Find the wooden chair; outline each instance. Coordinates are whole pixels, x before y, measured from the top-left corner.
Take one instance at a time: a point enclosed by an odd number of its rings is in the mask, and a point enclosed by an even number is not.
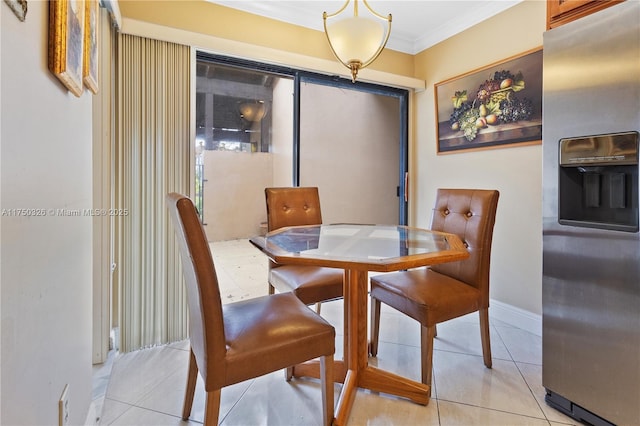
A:
[[[470,257],[462,261],[435,265],[430,267],[374,276],[371,280],[371,334],[370,351],[372,356],[377,356],[381,301],[421,323],[421,354],[422,382],[431,386],[432,374],[433,340],[436,335],[436,324],[476,311],[479,312],[484,363],[487,368],[492,367],[488,318],[489,296],[489,274],[491,247],[499,192],[494,190],[452,189],[439,189],[432,219],[432,230],[454,233],[460,237],[470,252]]]
[[[194,206],[191,200],[177,193],[170,193],[166,198],[179,244],[188,298],[191,353],[183,412],[183,419],[189,419],[199,370],[207,393],[204,425],[212,426],[218,423],[221,388],[236,383],[253,378],[299,363],[320,357],[323,416],[323,425],[332,425],[334,414],[333,357],[335,350],[335,329],[291,293],[286,293],[246,300],[222,306],[216,273],[208,242]]]
[[[269,260],[269,294],[274,294],[276,288],[280,292],[291,291],[306,305],[316,304],[316,312],[320,312],[320,302],[331,300],[343,297],[343,288],[344,270],[324,267],[292,265],[279,265]],[[321,224],[322,220],[318,187],[284,187],[282,188],[266,188],[265,192],[267,215],[267,226],[269,231],[289,226],[314,225]]]

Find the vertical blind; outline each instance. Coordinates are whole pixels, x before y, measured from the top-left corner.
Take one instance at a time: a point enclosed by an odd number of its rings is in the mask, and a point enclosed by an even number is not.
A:
[[[164,200],[166,193],[174,191],[189,195],[192,161],[189,126],[190,114],[190,47],[119,33],[117,41],[116,104],[116,134],[114,162],[114,258],[117,266],[113,277],[118,297],[119,349],[124,352],[187,338],[187,314],[186,299],[178,250]]]

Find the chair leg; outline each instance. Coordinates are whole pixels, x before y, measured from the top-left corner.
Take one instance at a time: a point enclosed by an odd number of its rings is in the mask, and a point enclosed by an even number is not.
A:
[[[329,355],[320,357],[321,375],[322,398],[323,414],[323,424],[326,426],[332,426],[334,419],[334,382],[333,377],[334,375],[333,370],[334,364],[333,355]]]
[[[487,368],[492,368],[492,362],[491,351],[490,338],[489,321],[488,308],[481,308],[479,311],[480,320],[481,338],[483,353],[484,363]]]
[[[379,329],[380,320],[381,302],[377,299],[371,296],[371,307],[370,322],[371,332],[369,346],[369,352],[373,358],[377,356],[378,345]]]
[[[182,419],[187,420],[190,415],[194,397],[197,378],[198,372],[195,356],[191,349],[190,354],[187,379],[185,395],[183,407]]]
[[[431,386],[432,384],[433,354],[434,338],[436,329],[435,326],[427,327],[421,325],[421,363],[422,383]],[[429,397],[431,394],[431,388],[429,391]]]
[[[212,391],[207,392],[206,398],[204,418],[204,426],[217,426],[218,424],[219,411],[220,407],[221,389],[217,389]]]
[[[285,379],[288,383],[289,382],[292,380],[294,371],[294,367],[292,366],[284,369]]]
[[[275,290],[274,286],[272,286],[269,282],[268,289],[268,295],[272,295],[275,294]]]
[[[316,312],[319,316],[321,312],[321,302],[317,302],[315,306],[316,308]]]

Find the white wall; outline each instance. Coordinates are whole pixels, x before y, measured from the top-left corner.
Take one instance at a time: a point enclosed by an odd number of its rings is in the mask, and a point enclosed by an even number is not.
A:
[[[70,424],[84,424],[91,400],[91,334],[92,322],[91,217],[57,216],[50,210],[91,208],[91,95],[85,94],[79,99],[68,93],[47,69],[48,2],[29,1],[26,22],[19,22],[4,3],[0,4],[1,64],[0,102],[1,190],[0,204],[4,212],[1,219],[1,383],[0,425],[53,425],[58,423],[58,400],[65,384],[69,384]],[[8,216],[6,212],[17,208],[44,209],[45,216]]]
[[[420,54],[416,60],[427,83],[427,90],[416,95],[415,140],[411,152],[412,200],[412,223],[418,226],[428,226],[437,187],[461,187],[494,188],[501,191],[494,234],[491,270],[491,298],[534,317],[541,315],[541,289],[542,265],[541,254],[542,228],[541,145],[494,149],[482,151],[437,155],[436,148],[434,84],[540,46],[545,28],[545,2],[526,1]]]

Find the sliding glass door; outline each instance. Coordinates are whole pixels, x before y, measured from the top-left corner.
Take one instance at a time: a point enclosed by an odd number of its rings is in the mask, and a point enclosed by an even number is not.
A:
[[[404,174],[406,170],[407,122],[407,91],[312,74],[290,69],[198,53],[196,77],[196,201],[210,242],[246,238],[265,230],[266,212],[264,202],[264,188],[271,186],[318,186],[321,195],[324,222],[406,223],[406,201],[397,194],[404,194]]]
[[[335,80],[313,77],[301,77],[300,93],[299,186],[318,186],[322,200],[323,220],[328,223],[345,222],[381,224],[405,224],[404,202],[399,196],[403,192],[405,160],[402,113],[403,93],[364,85],[355,85],[349,81],[338,84]]]

